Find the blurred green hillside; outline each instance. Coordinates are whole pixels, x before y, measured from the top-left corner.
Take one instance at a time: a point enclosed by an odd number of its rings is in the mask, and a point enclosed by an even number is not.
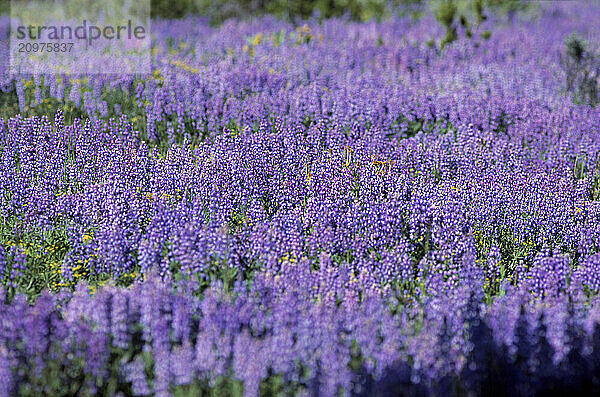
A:
[[[513,13],[535,3],[523,0],[175,0],[151,0],[151,11],[154,18],[172,19],[181,18],[190,14],[200,14],[205,16],[214,24],[218,24],[229,18],[244,19],[269,14],[282,18],[295,21],[312,17],[326,18],[346,15],[354,20],[361,20],[382,19],[397,14],[404,14],[409,13],[416,16],[429,10],[435,11],[441,8],[456,8],[458,13],[462,15],[473,14],[473,10],[481,6],[493,12]],[[0,14],[10,14],[10,0],[0,0]]]
[[[436,10],[440,8],[455,7],[461,15],[473,14],[475,9],[480,6],[493,12],[512,13],[523,9],[535,2],[519,0],[182,0],[175,2],[167,0],[152,0],[152,13],[155,18],[180,18],[186,15],[198,13],[207,16],[213,24],[218,24],[229,18],[236,18],[241,19],[268,14],[294,21],[314,17],[325,18],[348,15],[351,19],[364,21],[374,19],[378,20],[397,14],[407,14],[418,15],[427,10]]]

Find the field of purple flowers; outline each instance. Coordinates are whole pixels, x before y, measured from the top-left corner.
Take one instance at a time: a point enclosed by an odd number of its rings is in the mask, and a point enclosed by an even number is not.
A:
[[[277,396],[440,396],[600,394],[600,106],[599,8],[592,4],[549,2],[529,17],[490,17],[469,34],[457,27],[458,40],[439,47],[444,31],[432,16],[363,23],[334,19],[297,26],[266,17],[254,22],[228,22],[216,29],[193,18],[154,22],[153,75],[1,76],[0,111],[0,396],[76,395]]]

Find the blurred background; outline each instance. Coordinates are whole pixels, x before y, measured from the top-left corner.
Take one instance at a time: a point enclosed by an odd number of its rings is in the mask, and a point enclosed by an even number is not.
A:
[[[367,21],[374,19],[379,20],[391,17],[397,14],[409,14],[416,18],[428,11],[437,11],[455,8],[457,12],[468,15],[477,13],[477,8],[490,8],[496,13],[510,14],[535,5],[535,2],[530,2],[515,0],[377,0],[182,0],[174,2],[169,0],[152,0],[152,12],[154,18],[181,18],[189,14],[200,14],[208,18],[212,24],[219,24],[228,18],[247,19],[267,14],[295,22],[311,18],[325,18],[346,16],[353,20]]]
[[[163,19],[177,19],[192,15],[201,15],[205,17],[215,26],[230,18],[241,19],[249,19],[268,14],[297,23],[302,20],[313,18],[347,17],[353,20],[366,21],[374,19],[379,20],[391,17],[395,15],[410,15],[416,18],[430,11],[438,14],[442,17],[454,13],[467,19],[487,11],[492,13],[511,17],[519,11],[536,7],[536,2],[516,0],[180,0],[176,1],[168,0],[151,0],[152,18]],[[0,14],[9,14],[10,0],[0,0]]]

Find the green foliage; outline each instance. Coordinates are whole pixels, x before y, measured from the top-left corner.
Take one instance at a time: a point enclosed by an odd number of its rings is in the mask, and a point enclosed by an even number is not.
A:
[[[316,16],[323,18],[337,17],[347,15],[354,20],[364,21],[374,19],[380,20],[389,14],[388,2],[384,0],[264,0],[260,1],[240,0],[196,0],[194,6],[188,8],[208,17],[212,24],[218,24],[229,18],[245,19],[266,14],[271,14],[280,18],[296,22]],[[405,0],[401,2],[413,2]]]
[[[440,47],[443,48],[448,44],[454,42],[458,37],[457,30],[459,25],[462,27],[469,38],[473,37],[473,29],[480,25],[487,17],[484,12],[484,0],[476,0],[472,2],[465,3],[454,0],[443,0],[434,4],[433,12],[437,21],[444,27],[446,32],[440,43]]]
[[[356,21],[380,20],[394,14],[407,15],[417,18],[423,14],[425,4],[432,3],[435,16],[446,29],[462,16],[468,20],[471,16],[474,20],[473,24],[478,25],[486,19],[484,11],[487,8],[493,12],[511,17],[517,13],[531,7],[531,2],[520,0],[404,0],[246,0],[150,0],[150,14],[152,18],[179,19],[191,14],[199,14],[207,17],[212,24],[217,25],[230,18],[246,19],[267,14],[271,14],[284,19],[296,22],[316,16],[320,18],[338,17],[346,15]],[[0,0],[0,15],[9,13],[10,0]],[[455,39],[450,28],[446,35],[445,43]]]
[[[42,84],[41,90],[42,102],[35,104],[33,100],[35,95],[35,85],[31,79],[24,82],[25,104],[23,111],[20,111],[17,93],[15,87],[5,92],[0,90],[0,118],[6,120],[11,117],[19,115],[24,118],[36,116],[38,117],[45,116],[53,118],[58,108],[62,109],[64,117],[66,123],[71,123],[76,118],[90,117],[85,111],[67,99],[60,100],[49,95],[50,89]],[[66,88],[65,99],[69,97],[70,88]]]
[[[572,94],[575,103],[596,106],[600,101],[600,90],[598,82],[600,75],[600,58],[590,46],[588,42],[581,37],[574,33],[568,36],[565,40],[565,52],[561,59],[561,65],[565,74],[565,89]]]
[[[456,17],[457,11],[457,7],[454,0],[444,0],[438,7],[434,12],[435,17],[438,21],[441,24],[448,29],[452,26]]]
[[[458,38],[457,33],[456,26],[454,26],[454,21],[456,17],[457,12],[457,8],[453,0],[444,0],[440,5],[434,12],[435,17],[442,26],[446,29],[446,33],[444,37],[441,42],[442,49],[446,45],[454,41]]]
[[[487,18],[484,14],[484,4],[483,0],[474,0],[473,3],[473,8],[475,12],[476,18],[476,23],[480,25],[483,21],[487,19]]]
[[[582,62],[586,53],[588,45],[586,41],[574,33],[567,37],[565,41],[566,53],[574,62],[578,63]]]
[[[1,217],[0,226],[0,243],[7,253],[7,261],[3,276],[4,281],[9,279],[15,265],[13,255],[9,254],[11,250],[24,254],[26,258],[25,268],[20,276],[15,277],[13,285],[6,286],[6,296],[9,300],[18,292],[24,293],[31,298],[38,296],[44,289],[55,291],[62,289],[60,273],[60,268],[62,261],[67,253],[71,248],[65,230],[59,228],[49,231],[24,230],[23,221],[16,216]]]
[[[135,356],[145,360],[151,360],[150,352],[142,352],[140,348],[143,344],[138,342],[130,344],[130,347],[126,350],[112,346],[106,367],[108,375],[95,377],[86,370],[86,362],[80,357],[62,349],[57,343],[49,347],[49,354],[54,358],[46,362],[43,370],[39,372],[34,370],[36,363],[32,361],[27,368],[19,368],[19,373],[23,374],[20,380],[19,396],[38,396],[42,395],[55,396],[81,396],[104,395],[114,395],[118,392],[125,396],[133,396],[130,383],[125,381],[120,374],[122,365],[131,361]],[[72,340],[70,348],[74,351],[85,348],[87,341]],[[133,336],[134,340],[141,341],[141,327],[138,327]],[[97,389],[95,394],[91,394],[89,386],[94,383]]]
[[[516,0],[484,0],[486,4],[494,13],[507,16],[512,19],[518,12],[525,11],[531,8],[536,6],[535,2],[530,1]]]
[[[477,34],[479,26],[487,19],[489,14],[493,14],[501,16],[505,15],[512,19],[519,12],[527,11],[533,7],[529,2],[518,0],[433,0],[429,3],[436,19],[445,30],[445,34],[440,43],[440,47],[443,48],[454,41],[458,38],[457,30],[459,26],[464,30],[467,37],[475,39],[479,37],[485,40],[489,39],[492,33],[489,29]]]
[[[169,0],[151,0],[151,18],[174,19],[178,19],[190,14],[199,12],[198,1],[194,0],[179,0],[175,1]]]

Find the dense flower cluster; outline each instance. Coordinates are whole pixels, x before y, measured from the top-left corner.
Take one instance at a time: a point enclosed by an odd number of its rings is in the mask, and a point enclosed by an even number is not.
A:
[[[563,296],[542,304],[530,303],[527,292],[517,291],[487,307],[481,306],[476,292],[460,288],[450,296],[430,298],[395,317],[389,310],[385,299],[377,292],[366,292],[359,303],[356,298],[357,287],[342,288],[346,294],[341,302],[336,302],[334,295],[326,292],[331,286],[327,268],[314,274],[286,261],[282,275],[261,274],[248,289],[239,282],[229,294],[216,284],[205,290],[202,299],[196,296],[197,282],[180,282],[174,290],[155,274],[127,289],[105,286],[92,296],[82,282],[75,291],[57,295],[43,294],[32,307],[20,295],[10,304],[2,303],[0,366],[3,376],[1,395],[20,393],[50,393],[48,382],[53,376],[60,387],[69,387],[72,394],[113,393],[118,390],[136,395],[166,395],[186,385],[194,384],[197,391],[208,390],[223,376],[243,385],[244,395],[255,396],[278,380],[278,392],[288,394],[335,395],[340,389],[353,395],[449,395],[471,393],[480,394],[523,395],[564,390],[596,393],[600,392],[600,306],[596,303],[585,310]]]
[[[60,108],[52,117],[12,117],[0,122],[0,277],[7,297],[47,286],[61,294],[43,293],[32,307],[22,294],[0,306],[0,378],[0,394],[53,394],[58,382],[73,388],[66,394],[168,394],[186,386],[200,394],[216,388],[243,394],[372,395],[484,395],[503,387],[502,394],[523,395],[565,390],[599,393],[600,307],[596,301],[600,278],[600,109],[571,103],[560,64],[565,38],[575,31],[594,43],[600,42],[596,5],[557,4],[544,6],[536,20],[509,24],[489,17],[490,38],[462,38],[441,50],[427,42],[441,33],[431,19],[358,24],[336,19],[297,27],[270,19],[211,28],[193,19],[156,22],[152,76],[2,76],[2,88],[23,114],[58,101]],[[96,287],[110,279],[129,288]],[[66,120],[72,109],[87,117]]]

